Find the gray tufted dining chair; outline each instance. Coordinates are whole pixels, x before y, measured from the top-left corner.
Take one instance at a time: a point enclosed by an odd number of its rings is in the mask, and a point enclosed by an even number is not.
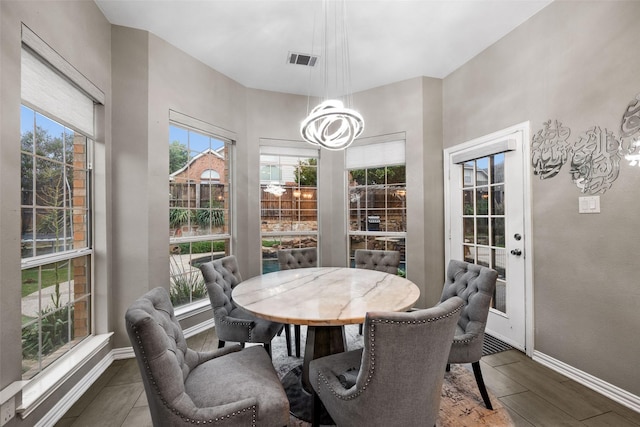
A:
[[[408,312],[368,312],[365,319],[364,348],[319,358],[310,362],[309,378],[314,394],[313,426],[318,426],[321,406],[323,405],[337,426],[434,426],[438,417],[444,373],[448,354],[458,318],[464,303],[460,298],[452,298],[434,307]]]
[[[317,261],[318,259],[316,247],[310,247],[306,248],[302,248],[282,249],[278,250],[278,258],[280,270],[287,270],[292,269],[317,267]],[[294,333],[295,351],[296,357],[300,357],[300,333],[301,329],[300,325],[294,325]],[[287,348],[288,355],[291,356],[290,333],[290,325],[285,325]]]
[[[204,424],[232,426],[286,426],[289,421],[289,405],[288,400],[269,357],[261,347],[253,347],[242,350],[239,345],[207,352],[198,352],[188,348],[180,326],[175,316],[168,292],[164,288],[158,287],[148,292],[131,304],[125,315],[127,332],[134,350],[143,382],[154,426],[190,426]]]
[[[357,249],[355,252],[355,267],[385,272],[396,275],[400,262],[400,253],[396,251],[374,250],[364,249]]]
[[[387,272],[387,273],[396,275],[398,273],[398,269],[400,262],[400,251],[371,250],[367,249],[357,249],[354,255],[355,267],[360,268]],[[363,329],[363,325],[359,324],[359,334],[362,335]]]
[[[200,269],[204,278],[213,312],[216,332],[219,340],[219,348],[224,347],[226,341],[239,342],[243,347],[245,343],[262,343],[271,357],[271,342],[273,338],[284,326],[280,323],[274,322],[259,318],[241,308],[236,306],[232,298],[233,288],[242,281],[235,256],[231,255],[202,264]]]
[[[495,270],[485,267],[457,260],[450,260],[447,269],[445,283],[440,301],[445,301],[454,297],[460,297],[466,302],[460,317],[453,340],[447,366],[448,371],[449,364],[460,363],[471,363],[476,381],[483,400],[488,410],[493,408],[483,380],[480,364],[480,360],[482,356],[485,328],[498,274]]]

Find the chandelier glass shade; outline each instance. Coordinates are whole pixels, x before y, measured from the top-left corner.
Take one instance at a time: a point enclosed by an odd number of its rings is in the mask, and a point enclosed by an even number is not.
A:
[[[300,132],[303,139],[312,144],[331,150],[342,150],[349,146],[364,130],[364,120],[361,114],[351,108],[352,101],[346,11],[346,1],[322,0],[323,19],[320,31],[322,42],[320,59],[322,64],[324,100],[309,112],[307,117],[303,120],[300,126]],[[335,72],[332,77],[330,70]],[[311,92],[311,77],[309,90]],[[333,23],[329,18],[334,18]]]

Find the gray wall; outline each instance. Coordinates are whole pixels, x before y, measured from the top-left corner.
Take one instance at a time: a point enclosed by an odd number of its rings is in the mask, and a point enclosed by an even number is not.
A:
[[[618,136],[622,115],[628,104],[640,91],[640,51],[636,48],[640,35],[640,1],[575,2],[555,2],[478,56],[444,79],[444,146],[449,147],[527,120],[531,121],[532,137],[548,119],[557,119],[573,130],[569,141],[575,141],[581,133],[595,125],[611,130]],[[630,166],[622,159],[619,177],[601,199],[601,214],[578,214],[579,189],[570,181],[567,164],[556,177],[545,180],[532,178],[533,216],[535,349],[636,395],[640,395],[639,340],[636,333],[640,324],[640,293],[634,267],[640,250],[635,214],[640,208],[640,200],[636,196],[640,182],[640,168]]]

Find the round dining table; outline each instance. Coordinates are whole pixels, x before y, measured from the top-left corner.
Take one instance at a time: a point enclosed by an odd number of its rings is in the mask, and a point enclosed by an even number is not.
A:
[[[311,360],[328,355],[345,351],[346,347],[344,325],[363,323],[367,312],[374,311],[406,311],[413,307],[420,294],[418,287],[411,281],[396,275],[373,270],[336,267],[320,267],[285,270],[269,273],[248,279],[238,284],[232,291],[232,298],[237,305],[259,317],[273,321],[288,324],[307,325],[307,334],[301,376],[301,386],[308,395],[311,390],[308,374],[308,367]],[[291,412],[300,418],[305,419],[310,417],[308,398],[295,402],[291,402]]]

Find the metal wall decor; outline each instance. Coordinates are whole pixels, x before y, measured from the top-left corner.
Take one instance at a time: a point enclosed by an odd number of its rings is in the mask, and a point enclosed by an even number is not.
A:
[[[620,160],[624,157],[628,162],[630,166],[640,166],[640,93],[629,104],[623,115],[620,128],[620,136],[616,137],[612,131],[595,126],[580,134],[575,142],[568,142],[572,130],[557,120],[549,120],[543,124],[543,129],[539,130],[532,138],[532,163],[534,175],[539,176],[541,180],[552,178],[558,174],[565,163],[569,162],[570,166],[569,174],[572,180],[582,193],[593,194],[603,194],[610,188],[619,175],[620,167]]]

